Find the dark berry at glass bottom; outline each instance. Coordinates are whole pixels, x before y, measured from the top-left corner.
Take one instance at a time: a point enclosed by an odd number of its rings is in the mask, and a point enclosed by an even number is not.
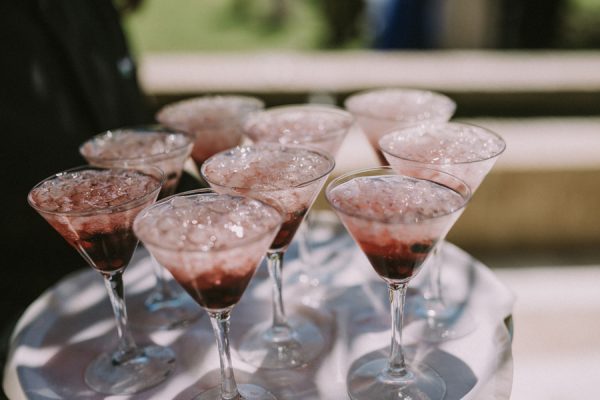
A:
[[[131,259],[137,244],[137,239],[133,233],[133,229],[117,229],[111,232],[107,232],[93,233],[89,235],[83,235],[75,241],[69,240],[69,243],[79,251],[82,256],[90,261],[90,265],[100,272],[107,273],[113,272],[125,268]]]
[[[430,240],[426,242],[410,243],[397,242],[391,245],[383,246],[377,244],[366,242],[359,242],[360,246],[372,265],[376,272],[383,278],[390,281],[405,281],[410,279],[416,274],[427,257],[433,244]]]
[[[298,211],[293,213],[285,220],[280,229],[270,248],[273,250],[281,249],[287,247],[292,240],[304,217],[308,210],[307,208]]]
[[[190,296],[196,300],[201,306],[209,310],[220,310],[229,308],[238,303],[253,275],[254,271],[253,267],[248,268],[248,273],[243,275],[237,274],[229,274],[219,269],[212,270],[189,279],[184,273],[179,276],[178,269],[166,266],[173,274],[175,278]]]

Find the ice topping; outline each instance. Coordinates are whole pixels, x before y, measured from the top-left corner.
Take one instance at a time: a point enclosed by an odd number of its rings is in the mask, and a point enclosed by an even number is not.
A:
[[[418,223],[429,219],[447,215],[463,207],[467,200],[462,195],[446,186],[427,180],[398,175],[374,176],[356,177],[335,187],[328,192],[328,199],[335,208],[342,213],[352,216],[391,224],[398,223],[405,224]]]
[[[263,107],[263,103],[259,100],[254,98],[241,96],[205,96],[181,101],[168,105],[161,109],[157,115],[157,120],[163,125],[188,132],[192,132],[196,129],[201,128],[207,128],[225,125],[235,125],[239,123],[241,118],[250,112],[258,110]]]
[[[170,153],[184,151],[191,143],[191,138],[183,133],[179,133],[160,131],[133,130],[123,129],[121,130],[109,131],[90,140],[82,146],[81,152],[84,157],[105,160],[130,160],[142,158],[155,157],[163,155],[166,156]]]
[[[136,220],[134,229],[143,242],[149,243],[160,248],[182,251],[197,251],[206,252],[241,246],[265,236],[275,233],[281,222],[281,216],[278,211],[258,201],[247,198],[213,194],[203,195],[175,196],[142,212]]]
[[[353,120],[350,115],[342,111],[331,108],[310,106],[289,107],[277,108],[258,113],[250,116],[244,125],[244,130],[248,137],[256,142],[264,141],[269,142],[292,143],[308,143],[322,140],[331,136],[339,136],[341,140],[351,125]]]
[[[346,103],[346,108],[354,114],[375,118],[386,119],[402,122],[416,122],[429,120],[444,121],[449,120],[455,109],[455,103],[450,99],[443,95],[427,91],[404,89],[385,89],[371,91],[355,95],[349,98]]]
[[[397,131],[384,136],[379,143],[382,150],[390,155],[407,160],[431,164],[444,164],[467,163],[485,160],[498,155],[505,149],[504,141],[496,135],[486,129],[476,126],[463,124],[447,123],[445,124],[427,124]]]
[[[84,213],[113,208],[138,199],[146,197],[160,187],[159,179],[135,170],[103,170],[89,169],[63,173],[44,181],[33,189],[30,194],[30,200],[34,206],[45,212],[64,213]]]
[[[333,169],[334,161],[324,154],[309,149],[265,144],[254,146],[242,146],[217,154],[205,162],[202,168],[202,173],[209,183],[235,188],[246,188],[255,191],[291,189],[326,176]]]

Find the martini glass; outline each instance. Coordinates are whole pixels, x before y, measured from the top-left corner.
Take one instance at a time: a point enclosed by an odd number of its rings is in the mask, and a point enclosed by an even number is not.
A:
[[[264,108],[264,103],[259,99],[247,96],[229,95],[225,96],[206,96],[183,100],[163,107],[157,114],[156,118],[162,125],[191,134],[196,137],[191,156],[199,171],[202,163],[212,155],[240,144],[242,137],[242,123],[247,115]]]
[[[282,221],[282,215],[274,208],[254,199],[217,194],[209,189],[201,189],[172,196],[141,212],[136,219],[134,225],[135,233],[160,263],[168,269],[180,284],[208,313],[215,333],[220,359],[221,385],[200,394],[195,400],[231,399],[275,399],[268,391],[256,385],[238,385],[235,380],[229,349],[229,327],[230,313],[242,296],[266,251],[276,234]]]
[[[119,340],[116,350],[98,356],[87,368],[84,374],[85,382],[96,391],[108,394],[132,394],[156,385],[163,381],[174,367],[174,354],[170,349],[153,345],[138,347],[128,329],[123,289],[122,275],[133,254],[138,241],[134,235],[132,227],[135,216],[143,209],[155,201],[163,182],[163,173],[157,168],[149,168],[142,170],[107,169],[85,166],[61,172],[42,181],[31,190],[28,197],[29,204],[72,246],[79,252],[89,265],[101,274],[106,285],[116,321]]]
[[[315,147],[330,154],[335,157],[342,143],[354,121],[354,117],[349,113],[334,106],[303,104],[274,107],[250,115],[246,120],[243,126],[243,133],[255,143],[260,143],[264,142]]]
[[[354,123],[354,117],[349,113],[334,106],[305,104],[274,107],[250,115],[244,123],[244,134],[255,143],[279,143],[313,147],[326,152],[335,157],[345,137]],[[299,253],[305,267],[313,267],[314,261],[310,244],[316,242],[313,233],[314,228],[317,223],[313,217],[313,213],[309,213],[306,218],[305,223],[299,234]],[[320,284],[320,279],[313,268],[306,268],[299,277],[300,281],[316,289]],[[319,306],[322,296],[316,295],[314,291],[310,291],[310,295],[304,296],[303,301],[311,306]],[[323,254],[325,249],[321,249],[320,260],[327,260],[331,254]],[[323,273],[322,267],[319,272]]]
[[[356,116],[358,124],[361,128],[375,151],[382,165],[386,165],[387,161],[381,153],[378,146],[379,139],[385,134],[393,129],[413,126],[428,122],[436,121],[445,122],[451,118],[456,108],[455,101],[439,93],[424,90],[393,88],[363,91],[350,96],[345,102],[346,109]]]
[[[183,170],[184,164],[190,155],[193,144],[193,139],[189,134],[173,131],[167,128],[157,127],[139,127],[113,130],[97,135],[87,141],[80,146],[80,153],[92,165],[107,167],[138,168],[150,165],[156,166],[165,172],[166,179],[159,194],[159,199],[172,195],[175,191]],[[155,278],[155,284],[144,303],[147,312],[137,315],[136,325],[151,329],[169,329],[184,326],[199,318],[201,310],[178,286],[170,283],[170,279],[156,262],[151,262]]]
[[[430,169],[414,168],[407,174],[399,174],[389,166],[348,173],[332,181],[327,187],[326,194],[328,200],[351,235],[368,258],[375,271],[388,285],[391,305],[392,337],[389,358],[361,358],[353,363],[349,370],[347,378],[348,395],[353,399],[401,399],[442,400],[445,394],[445,382],[434,369],[421,361],[405,359],[402,347],[402,329],[403,309],[407,286],[412,277],[417,273],[438,241],[442,240],[457,219],[470,196],[470,190],[464,182],[450,175]]]
[[[311,321],[298,315],[289,318],[285,315],[282,293],[282,267],[284,255],[298,228],[335,164],[333,158],[326,153],[313,149],[272,144],[262,144],[250,146],[242,146],[217,154],[206,161],[202,166],[201,174],[214,190],[224,193],[244,195],[258,199],[279,209],[284,216],[284,221],[274,240],[267,251],[267,265],[272,285],[273,315],[272,321],[258,325],[243,337],[238,350],[242,358],[250,364],[268,369],[284,369],[304,366],[319,356],[325,345],[325,339],[317,326]]]
[[[418,166],[431,168],[452,174],[467,182],[473,194],[480,185],[506,147],[504,140],[497,134],[487,129],[469,124],[452,122],[424,124],[420,126],[393,131],[381,138],[379,145],[389,164],[399,171],[408,170]],[[425,305],[416,311],[427,321],[426,328],[423,332],[423,339],[433,342],[437,342],[462,337],[475,329],[475,323],[472,317],[459,307],[449,304],[443,293],[441,282],[441,265],[445,262],[440,255],[438,245],[430,262],[429,277],[424,295]],[[458,318],[462,319],[460,324],[455,323]]]

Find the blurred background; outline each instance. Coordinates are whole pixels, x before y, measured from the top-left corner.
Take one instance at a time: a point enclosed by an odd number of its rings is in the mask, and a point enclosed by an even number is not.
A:
[[[555,400],[576,398],[595,399],[600,359],[600,197],[600,0],[115,0],[127,41],[136,61],[138,78],[150,114],[171,101],[200,95],[238,93],[261,97],[268,106],[309,102],[343,105],[344,99],[356,91],[378,87],[402,87],[421,88],[442,92],[457,102],[456,119],[472,122],[493,129],[505,138],[508,148],[481,187],[448,238],[486,264],[516,293],[513,400]],[[349,135],[340,152],[335,174],[378,163],[362,133],[356,130]],[[2,226],[10,237],[20,224],[6,219]],[[129,73],[132,67],[125,57],[121,73]],[[17,315],[22,310],[10,304],[5,306]],[[16,195],[17,201],[24,202],[25,193]],[[99,133],[96,126],[84,135]],[[45,177],[37,171],[35,181]],[[24,184],[25,191],[36,181]]]
[[[135,12],[126,17],[125,22],[132,44],[138,55],[155,52],[240,51],[273,49],[302,50],[385,48],[447,49],[462,48],[489,49],[549,48],[556,49],[594,49],[600,44],[600,4],[595,0],[470,0],[320,0],[206,0],[201,3],[190,0],[174,0],[166,4],[158,0],[145,0]]]
[[[585,264],[599,262],[600,212],[596,207],[600,153],[600,1],[592,0],[206,0],[200,3],[190,0],[146,0],[134,11],[124,13],[123,23],[138,64],[139,80],[152,110],[177,99],[210,93],[244,93],[262,97],[268,106],[305,102],[333,103],[342,106],[348,94],[368,88],[390,86],[422,88],[443,92],[458,102],[455,118],[487,126],[504,136],[509,145],[450,238],[493,265],[565,263]],[[350,136],[339,159],[338,172],[376,162],[359,132]]]
[[[270,105],[305,102],[322,102],[340,105],[349,94],[366,88],[391,86],[423,88],[444,92],[458,103],[456,118],[486,126],[502,134],[509,146],[448,238],[487,264],[516,293],[513,400],[571,399],[575,387],[578,399],[596,399],[595,383],[600,359],[600,120],[600,0],[206,0],[199,2],[192,0],[147,0],[124,20],[130,43],[137,58],[141,84],[154,108],[178,99],[208,93],[243,93],[261,96]],[[337,172],[374,165],[377,161],[360,132],[352,132],[339,152]]]

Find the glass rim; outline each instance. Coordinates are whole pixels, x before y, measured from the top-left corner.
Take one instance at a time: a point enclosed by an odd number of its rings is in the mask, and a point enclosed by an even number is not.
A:
[[[463,122],[447,121],[445,122],[425,122],[421,124],[409,127],[400,128],[396,128],[383,135],[378,141],[378,149],[382,152],[400,160],[416,163],[421,165],[438,166],[465,165],[482,162],[499,157],[506,149],[506,142],[499,134],[487,128],[474,124]],[[394,138],[405,132],[419,131],[428,127],[438,127],[436,126],[451,127],[457,127],[474,128],[491,136],[498,141],[501,145],[499,150],[490,156],[479,158],[475,160],[471,160],[455,162],[431,162],[421,161],[398,155],[383,147],[382,142],[386,139]]]
[[[205,181],[211,185],[214,185],[218,187],[247,192],[252,192],[269,193],[301,188],[309,185],[327,176],[332,172],[336,165],[335,160],[332,155],[324,151],[314,147],[306,146],[283,144],[274,142],[263,142],[259,143],[246,145],[241,145],[215,154],[204,161],[200,169],[200,174]],[[258,189],[250,187],[246,187],[230,186],[215,182],[209,179],[204,172],[206,167],[212,159],[237,149],[246,148],[258,148],[260,147],[265,147],[289,149],[296,149],[316,153],[323,157],[330,162],[330,165],[326,172],[299,184],[278,188],[272,188]]]
[[[227,101],[238,101],[243,104],[253,108],[250,112],[255,112],[259,111],[265,107],[265,102],[259,98],[251,96],[238,94],[209,94],[201,96],[197,96],[176,101],[165,105],[156,112],[155,117],[162,125],[169,127],[175,125],[166,121],[163,117],[179,110],[190,109],[196,109],[196,104],[204,103],[209,104],[216,99],[223,99]],[[228,118],[223,119],[218,119],[211,122],[203,123],[201,127],[194,130],[205,129],[209,129],[223,126],[234,125],[239,122],[234,119]]]
[[[443,183],[437,182],[430,179],[414,177],[400,173],[393,166],[382,166],[359,169],[350,171],[332,180],[327,186],[325,190],[325,196],[327,201],[334,210],[348,216],[366,221],[374,221],[389,225],[410,225],[428,223],[447,216],[464,209],[470,201],[472,194],[471,190],[468,184],[461,179],[451,174],[431,168],[421,167],[413,167],[421,170],[430,171],[433,173],[448,177],[465,188],[466,193],[463,193]],[[339,185],[343,180],[350,181],[352,176],[358,177],[363,176],[358,174],[360,174],[378,171],[389,171],[394,173],[367,176],[404,176],[409,178],[428,181],[448,188],[459,195],[463,200],[460,206],[442,214],[426,218],[422,220],[405,222],[401,221],[390,222],[379,218],[371,217],[366,217],[361,214],[348,212],[335,205],[331,200],[330,195],[331,190]]]
[[[343,118],[344,126],[337,127],[334,129],[329,129],[322,135],[316,135],[308,134],[304,135],[299,138],[295,138],[294,135],[290,135],[291,143],[296,144],[307,144],[319,142],[333,138],[346,135],[354,123],[356,119],[354,115],[348,111],[334,105],[322,104],[290,104],[288,105],[281,105],[272,107],[252,113],[245,120],[243,126],[243,132],[245,136],[257,143],[265,142],[266,143],[277,143],[273,141],[263,140],[255,140],[248,132],[252,130],[247,126],[255,121],[252,120],[270,116],[276,117],[284,114],[287,112],[302,111],[312,111],[330,114],[335,114]],[[279,134],[278,138],[286,138],[287,136]]]
[[[453,115],[457,107],[456,102],[448,96],[435,91],[425,89],[393,87],[386,87],[384,88],[377,88],[362,90],[354,93],[347,97],[344,102],[344,107],[354,115],[364,117],[381,120],[400,122],[415,122],[432,120],[449,120]],[[417,116],[405,117],[400,116],[392,117],[386,117],[373,113],[354,109],[350,104],[360,98],[378,93],[392,93],[415,94],[429,95],[436,99],[440,100],[445,103],[448,108],[448,118],[420,118],[423,113],[419,113]],[[436,115],[439,113],[433,113]]]
[[[133,168],[105,167],[90,165],[82,165],[77,167],[71,168],[54,174],[42,180],[32,187],[28,194],[27,199],[30,206],[40,213],[56,215],[73,216],[90,216],[104,214],[110,214],[130,210],[144,203],[150,197],[156,193],[158,195],[164,184],[166,177],[163,171],[157,167],[149,165],[142,168]],[[68,174],[74,172],[88,170],[101,170],[124,171],[136,171],[145,174],[146,169],[156,172],[159,178],[157,187],[146,193],[142,196],[114,206],[109,206],[105,208],[99,208],[91,210],[81,211],[66,211],[46,210],[34,202],[31,196],[33,191],[44,183]]]
[[[203,254],[228,251],[238,247],[244,247],[260,241],[268,234],[276,235],[284,221],[284,217],[281,211],[274,207],[260,200],[246,196],[226,194],[219,193],[211,188],[201,188],[178,193],[172,195],[158,201],[141,211],[135,218],[133,224],[133,230],[136,235],[144,245],[147,243],[163,250],[188,253],[199,253]],[[204,250],[197,248],[189,250],[170,246],[166,246],[161,242],[143,239],[142,235],[138,234],[136,227],[149,211],[160,206],[176,197],[199,196],[205,196],[207,195],[217,197],[224,196],[236,199],[245,199],[250,201],[257,202],[273,211],[277,214],[279,221],[273,227],[269,227],[267,231],[257,235],[247,238],[233,246],[226,244]]]
[[[102,163],[108,163],[131,162],[139,165],[146,164],[150,164],[175,158],[189,151],[191,153],[194,143],[194,136],[188,133],[180,130],[175,130],[165,126],[159,125],[140,125],[142,126],[123,127],[115,129],[111,129],[95,135],[87,140],[79,146],[79,152],[85,159],[91,162]],[[181,135],[186,139],[186,143],[182,145],[173,148],[166,152],[145,155],[133,157],[107,157],[88,155],[84,154],[84,147],[90,144],[93,145],[96,140],[101,140],[105,137],[124,134],[127,132],[132,132],[141,134],[148,133],[163,133],[167,135]]]

